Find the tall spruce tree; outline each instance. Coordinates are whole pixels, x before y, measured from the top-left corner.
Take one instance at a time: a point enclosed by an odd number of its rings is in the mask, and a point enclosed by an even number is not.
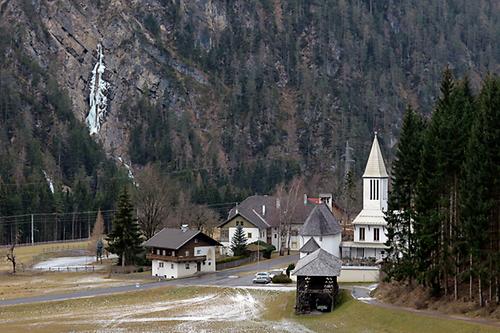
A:
[[[392,190],[389,196],[388,207],[386,214],[388,240],[386,244],[388,247],[385,270],[389,278],[412,281],[416,276],[416,269],[414,259],[415,253],[413,235],[412,219],[414,215],[416,190],[421,158],[423,134],[425,128],[425,124],[421,116],[416,113],[412,108],[408,106],[403,122],[401,134],[397,148],[396,157],[392,169]]]
[[[134,209],[131,203],[130,196],[126,187],[125,187],[119,197],[117,211],[112,224],[112,230],[107,239],[108,244],[107,249],[110,252],[118,255],[122,266],[126,264],[133,264],[136,262],[137,256],[141,251],[142,238],[137,220],[132,213]]]
[[[236,256],[240,256],[245,254],[247,249],[247,239],[241,225],[238,225],[232,239],[231,246],[231,250],[233,251],[233,255]]]
[[[500,170],[500,82],[498,77],[489,76],[484,82],[476,104],[476,111],[471,132],[469,138],[463,167],[464,171],[461,186],[461,202],[464,237],[466,241],[469,283],[469,297],[473,299],[473,289],[477,290],[479,304],[483,306],[485,285],[487,282],[489,289],[489,301],[500,302],[500,289],[498,284],[500,265],[499,257],[500,243],[499,231],[500,225],[500,182],[499,178]],[[473,287],[474,278],[477,282],[477,289]]]

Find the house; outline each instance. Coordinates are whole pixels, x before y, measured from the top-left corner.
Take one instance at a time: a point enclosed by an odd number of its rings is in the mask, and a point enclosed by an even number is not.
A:
[[[326,203],[321,203],[313,208],[300,230],[299,232],[300,256],[302,258],[319,249],[322,249],[331,254],[337,257],[340,257],[340,246],[342,239],[342,227]]]
[[[338,257],[320,248],[299,260],[295,268],[291,273],[297,277],[296,307],[295,308],[296,314],[303,314],[308,313],[314,310],[325,312],[330,312],[335,306],[339,288],[336,279],[340,276],[342,264]],[[310,238],[311,242],[314,243],[314,238]]]
[[[279,198],[273,196],[261,195],[255,195],[247,198],[242,202],[231,209],[226,220],[218,226],[220,229],[220,241],[226,252],[230,254],[231,242],[238,226],[242,227],[249,244],[259,240],[274,245],[279,252],[282,243],[280,240],[280,212],[282,203]],[[297,202],[295,212],[290,223],[290,250],[297,250],[300,248],[298,232],[305,218],[314,207],[315,205],[308,200],[306,195],[303,201]],[[286,238],[288,241],[288,234]]]
[[[342,251],[342,258],[354,258],[365,259],[370,258],[377,259],[381,259],[386,256],[387,247],[385,243],[387,239],[386,234],[387,223],[385,219],[384,213],[387,209],[388,191],[388,176],[383,158],[376,134],[375,135],[363,177],[363,209],[352,222],[354,229],[354,237],[353,241],[345,241],[341,243]]]
[[[164,228],[143,244],[147,251],[147,258],[152,261],[152,275],[155,276],[169,279],[190,276],[200,272],[212,272],[216,271],[216,262],[215,257],[216,251],[216,247],[221,245],[220,243],[203,233],[197,230],[191,230],[184,226],[180,229]]]

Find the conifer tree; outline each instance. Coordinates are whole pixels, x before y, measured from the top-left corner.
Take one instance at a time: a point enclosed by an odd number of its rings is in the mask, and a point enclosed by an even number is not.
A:
[[[231,246],[231,250],[233,251],[233,255],[236,256],[240,256],[245,254],[247,247],[247,239],[241,225],[238,225],[232,239]]]
[[[424,120],[409,106],[404,119],[400,138],[397,149],[395,162],[393,162],[392,175],[392,190],[389,197],[388,204],[388,210],[386,213],[386,219],[388,223],[387,230],[388,239],[387,244],[389,247],[386,260],[386,271],[390,278],[394,278],[397,280],[407,280],[412,281],[416,274],[416,269],[414,261],[414,246],[412,220],[414,213],[417,180],[419,172],[422,144],[422,140],[424,129]]]
[[[135,262],[137,256],[141,251],[142,238],[137,220],[133,215],[133,208],[127,188],[125,187],[119,197],[117,211],[112,224],[112,230],[107,237],[108,245],[107,249],[109,252],[117,254],[120,258],[121,265],[132,264]]]

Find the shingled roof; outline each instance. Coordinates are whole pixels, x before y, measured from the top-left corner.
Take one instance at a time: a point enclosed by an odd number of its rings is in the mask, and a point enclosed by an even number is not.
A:
[[[320,248],[320,247],[317,243],[313,237],[311,237],[299,250],[299,252],[308,254],[313,252]]]
[[[277,198],[273,196],[261,195],[254,195],[249,197],[248,197],[241,203],[230,210],[227,220],[220,224],[219,227],[221,227],[238,215],[243,217],[258,228],[261,229],[266,229],[270,227],[277,227],[279,224],[279,210],[277,207]],[[308,214],[310,213],[314,206],[313,204],[304,205],[301,199],[298,199],[298,201],[292,223],[302,223]],[[263,206],[265,206],[265,210],[263,213]]]
[[[306,256],[299,260],[292,274],[296,276],[339,276],[341,271],[342,264],[341,260],[337,257],[333,255],[322,249],[319,249],[314,252]]]
[[[214,245],[222,245],[210,237],[204,234],[198,230],[186,230],[170,228],[164,228],[150,239],[143,243],[143,246],[148,247],[152,247],[169,249],[176,250],[178,249],[196,236],[199,235],[206,239]]]
[[[330,210],[325,204],[321,204],[314,207],[314,208],[309,215],[306,220],[300,231],[300,236],[320,236],[333,235],[341,233],[342,229],[339,223]]]
[[[371,149],[363,177],[368,177],[387,178],[388,176],[380,147],[378,141],[377,134],[375,134]]]

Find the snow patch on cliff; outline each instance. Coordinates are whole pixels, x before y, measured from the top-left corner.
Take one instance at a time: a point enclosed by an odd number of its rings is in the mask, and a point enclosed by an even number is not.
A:
[[[135,182],[135,178],[133,174],[131,166],[122,159],[122,157],[117,157],[117,160],[127,169],[128,173],[128,177],[132,180],[134,185],[137,186],[139,185]]]
[[[102,45],[98,43],[97,48],[98,60],[92,71],[92,77],[90,85],[89,103],[90,109],[89,113],[86,119],[86,122],[91,135],[98,133],[104,120],[107,107],[107,97],[106,95],[109,83],[104,80],[103,76],[105,69]]]
[[[47,182],[49,187],[49,191],[50,190],[53,195],[54,193],[55,192],[53,183],[51,179],[48,175],[45,170],[42,170],[42,171]]]

